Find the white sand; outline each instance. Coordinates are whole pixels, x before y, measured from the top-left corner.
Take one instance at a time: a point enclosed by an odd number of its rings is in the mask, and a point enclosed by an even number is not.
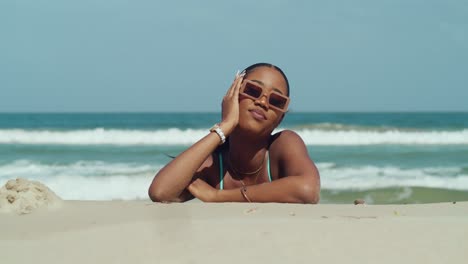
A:
[[[60,207],[62,201],[56,194],[43,184],[39,182],[18,178],[19,179],[9,180],[0,190],[0,213],[7,213],[11,212],[19,214],[27,214],[38,208],[45,207],[51,209],[56,209]]]
[[[393,263],[468,263],[468,202],[419,205],[299,205],[277,204],[211,204],[197,203],[175,204],[155,204],[148,201],[123,201],[101,202],[66,201],[60,210],[51,211],[43,208],[26,215],[0,214],[0,263],[218,263]]]

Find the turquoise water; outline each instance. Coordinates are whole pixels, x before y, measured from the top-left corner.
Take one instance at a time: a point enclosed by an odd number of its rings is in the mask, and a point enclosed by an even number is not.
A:
[[[468,113],[288,113],[279,129],[291,129],[300,134],[307,146],[309,154],[320,170],[322,183],[321,203],[351,203],[357,198],[363,198],[369,203],[418,203],[468,200]],[[147,188],[154,175],[169,159],[166,154],[176,155],[207,133],[208,128],[219,121],[220,115],[213,113],[111,113],[67,114],[0,114],[0,184],[4,184],[8,179],[22,177],[42,181],[65,199],[107,200],[116,199],[146,199]]]

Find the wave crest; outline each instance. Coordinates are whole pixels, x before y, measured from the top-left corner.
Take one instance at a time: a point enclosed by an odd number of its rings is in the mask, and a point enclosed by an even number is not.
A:
[[[468,174],[465,173],[465,168],[453,167],[409,168],[403,168],[392,166],[379,167],[377,166],[355,166],[347,167],[333,166],[329,164],[323,165],[319,163],[317,166],[320,172],[322,188],[333,190],[367,190],[394,187],[416,187],[435,188],[455,190],[468,190]]]
[[[6,164],[0,165],[0,186],[4,184],[9,180],[20,177],[39,181],[45,184],[61,197],[67,200],[106,200],[121,199],[125,200],[142,199],[148,199],[147,190],[154,176],[163,165],[138,164],[134,163],[112,163],[97,161],[83,161],[67,164],[47,164],[26,160],[19,160]],[[322,189],[340,192],[347,191],[375,190],[384,188],[401,187],[421,187],[468,191],[468,176],[464,168],[451,167],[417,168],[407,169],[396,167],[359,166],[355,167],[342,167],[332,163],[317,163],[320,172]]]
[[[129,130],[107,129],[98,128],[96,129],[63,131],[45,130],[32,130],[12,129],[0,130],[0,144],[21,144],[44,145],[189,145],[194,143],[207,134],[208,129],[189,129],[183,130],[175,128],[160,130]],[[453,145],[457,144],[468,145],[468,129],[453,131],[407,131],[393,130],[375,131],[335,130],[329,131],[318,129],[300,129],[296,131],[302,138],[307,145],[365,145],[388,144],[415,145]]]

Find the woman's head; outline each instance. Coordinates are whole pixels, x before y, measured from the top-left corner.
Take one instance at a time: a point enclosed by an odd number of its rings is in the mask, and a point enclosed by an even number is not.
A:
[[[240,112],[239,121],[239,125],[243,130],[265,135],[269,134],[277,127],[284,117],[284,111],[280,111],[274,107],[270,107],[269,97],[271,100],[273,92],[287,98],[289,97],[289,83],[286,76],[280,68],[271,64],[265,63],[258,63],[250,66],[245,69],[244,84],[247,82],[251,82],[261,87],[261,93],[258,98],[256,98],[240,95],[239,108]]]
[[[288,79],[285,74],[279,67],[269,63],[258,63],[251,65],[243,70],[246,74],[247,77],[248,75],[248,74],[258,68],[263,67],[271,68],[275,70],[279,73],[280,73],[284,80],[286,84],[287,93],[286,94],[289,98],[290,93],[290,89]]]

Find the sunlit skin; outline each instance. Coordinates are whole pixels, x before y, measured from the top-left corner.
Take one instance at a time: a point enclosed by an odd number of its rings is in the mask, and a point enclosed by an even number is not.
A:
[[[267,100],[267,95],[273,90],[284,95],[288,95],[287,84],[281,73],[274,68],[262,66],[254,69],[244,76],[237,76],[223,99],[222,108],[222,118],[220,126],[229,141],[220,147],[220,138],[216,133],[212,132],[193,145],[161,169],[155,177],[149,189],[149,196],[153,201],[164,202],[180,202],[188,200],[194,197],[206,202],[246,202],[247,200],[240,190],[244,183],[246,187],[245,193],[252,202],[316,203],[319,201],[320,181],[318,170],[309,156],[305,145],[301,138],[293,131],[285,130],[272,135],[273,130],[281,123],[285,113],[271,108]],[[251,80],[263,88],[263,95],[256,100],[239,95],[239,90],[244,79]],[[218,151],[222,153],[224,173],[224,189],[220,190]],[[267,165],[267,150],[269,154],[272,182],[269,183]],[[260,168],[259,172],[252,175],[239,175],[234,172],[252,172]]]

